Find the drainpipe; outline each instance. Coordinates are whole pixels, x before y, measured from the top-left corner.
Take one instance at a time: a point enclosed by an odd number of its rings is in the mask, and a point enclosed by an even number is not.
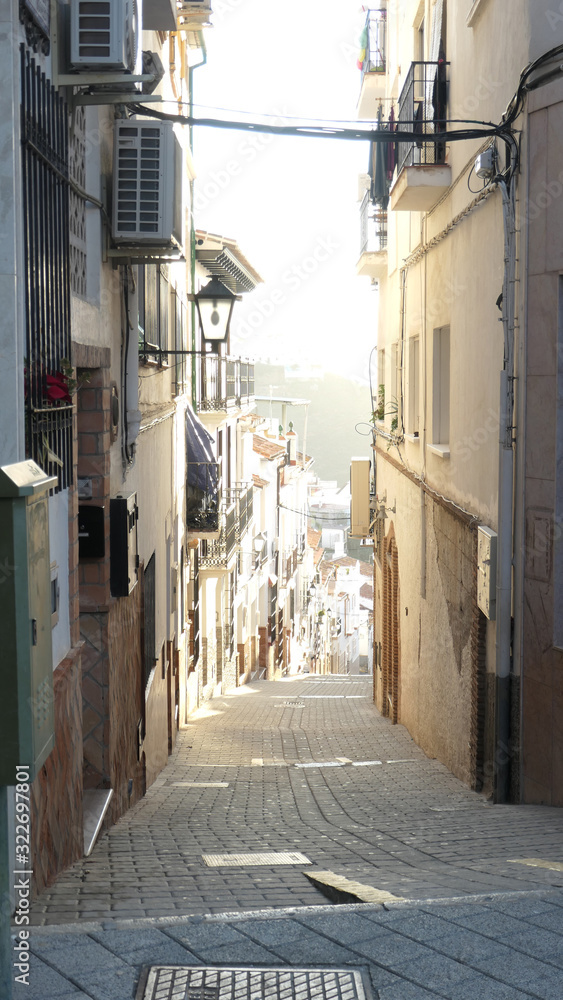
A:
[[[138,267],[133,265],[125,278],[128,283],[126,326],[124,384],[125,382],[124,405],[126,412],[126,450],[127,461],[130,466],[134,460],[137,439],[140,429],[142,415],[139,409],[139,340],[138,319],[139,315],[138,296]]]
[[[499,803],[508,801],[510,777],[510,709],[510,691],[512,624],[513,515],[514,491],[513,481],[514,469],[513,435],[514,391],[515,289],[516,259],[515,204],[515,178],[511,177],[506,183],[503,179],[499,181],[503,202],[504,244],[505,248],[502,317],[504,333],[504,367],[500,375],[498,532],[496,607],[497,611],[496,630],[495,744],[494,749],[494,802]]]
[[[192,407],[195,413],[197,407],[197,389],[196,336],[196,307],[195,302],[192,298],[191,305],[191,384],[192,391],[191,396]],[[190,184],[190,293],[195,294],[195,267],[196,263],[195,252],[194,194],[194,180]],[[202,31],[199,36],[202,55],[202,59],[198,62],[189,67],[188,74],[189,102],[189,111],[190,119],[193,115],[193,76],[196,69],[206,64],[207,60],[207,51]],[[193,125],[189,125],[189,142],[190,150],[193,157]]]

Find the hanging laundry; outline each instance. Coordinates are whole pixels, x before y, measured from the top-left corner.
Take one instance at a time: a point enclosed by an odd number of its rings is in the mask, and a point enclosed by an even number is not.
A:
[[[366,26],[362,31],[359,41],[360,45],[360,53],[357,62],[358,69],[363,71],[367,53],[368,41],[368,31]]]
[[[386,211],[389,200],[389,185],[387,177],[387,156],[386,143],[380,142],[372,142],[370,154],[370,176],[371,180],[370,195],[372,203],[381,205],[382,209]],[[378,130],[388,130],[383,124],[383,115],[381,105],[378,112],[377,122]]]
[[[437,69],[433,87],[432,97],[432,101],[434,112],[434,128],[436,132],[444,131],[446,127],[447,83],[447,69],[444,46],[441,39],[440,43]],[[445,159],[445,143],[435,143],[435,163],[443,163]]]

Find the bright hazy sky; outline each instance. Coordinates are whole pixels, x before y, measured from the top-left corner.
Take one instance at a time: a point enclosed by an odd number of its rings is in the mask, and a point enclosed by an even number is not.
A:
[[[321,361],[329,370],[367,378],[368,355],[375,342],[377,296],[368,278],[358,278],[355,273],[360,241],[358,175],[367,171],[368,144],[363,142],[282,137],[196,127],[194,134],[197,227],[233,238],[265,282],[234,308],[231,353],[257,358],[280,357],[285,361]],[[194,114],[211,117],[225,117],[220,109],[275,115],[281,124],[293,117],[354,121],[361,77],[356,65],[359,49],[358,39],[365,17],[361,5],[351,0],[284,0],[214,0],[213,28],[206,31],[208,65],[194,73]]]

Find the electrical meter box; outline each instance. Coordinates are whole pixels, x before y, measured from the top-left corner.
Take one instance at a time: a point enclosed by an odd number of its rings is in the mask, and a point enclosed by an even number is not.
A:
[[[51,588],[49,542],[48,490],[57,485],[57,477],[48,477],[34,461],[29,460],[0,467],[0,632],[2,639],[2,698],[0,712],[0,785],[15,784],[16,767],[21,766],[29,768],[29,776],[32,781],[54,747],[53,671],[51,625]]]
[[[351,537],[365,538],[369,536],[369,532],[371,520],[370,498],[371,463],[369,458],[351,458],[350,473],[350,490],[351,494],[350,513],[350,528],[349,533]]]
[[[128,596],[136,585],[138,578],[137,522],[138,518],[137,496],[136,492],[126,497],[118,497],[110,500],[110,581],[111,595],[117,597]]]
[[[480,524],[478,528],[477,577],[477,602],[479,607],[489,620],[496,620],[496,586],[497,564],[497,534],[491,529]]]

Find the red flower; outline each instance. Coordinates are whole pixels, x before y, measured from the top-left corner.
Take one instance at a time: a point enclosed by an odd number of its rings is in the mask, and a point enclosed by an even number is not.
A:
[[[46,374],[46,397],[48,401],[53,403],[60,402],[72,403],[72,399],[68,390],[68,381],[66,376],[61,372],[57,372],[53,375]]]

